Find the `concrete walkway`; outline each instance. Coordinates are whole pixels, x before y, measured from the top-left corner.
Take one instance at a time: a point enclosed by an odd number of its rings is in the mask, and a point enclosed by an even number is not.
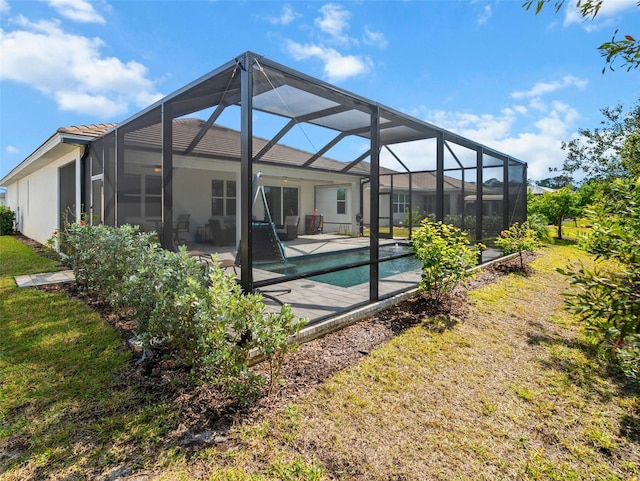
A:
[[[72,282],[76,279],[72,270],[64,270],[55,272],[15,276],[15,280],[18,287],[31,287],[57,283]]]

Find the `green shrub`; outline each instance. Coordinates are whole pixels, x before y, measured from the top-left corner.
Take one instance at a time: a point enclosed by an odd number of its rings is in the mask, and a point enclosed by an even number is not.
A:
[[[71,224],[68,229],[66,240],[69,250],[69,255],[76,279],[79,288],[100,301],[111,303],[115,307],[119,307],[123,295],[121,287],[123,281],[139,268],[143,266],[141,257],[145,250],[153,242],[154,234],[141,232],[138,226],[127,225],[116,228],[104,225]]]
[[[117,312],[134,320],[138,337],[146,348],[159,350],[190,370],[194,380],[217,383],[229,393],[241,400],[251,399],[267,381],[273,387],[285,354],[296,348],[289,341],[305,324],[305,320],[296,320],[288,305],[283,306],[279,313],[267,313],[260,294],[245,295],[233,276],[228,275],[221,269],[216,261],[204,270],[195,258],[189,255],[184,246],[176,253],[165,251],[156,242],[155,235],[140,232],[138,227],[124,226],[118,228],[75,224],[69,227],[68,241],[70,248],[70,257],[79,287],[92,296],[104,302],[109,302]],[[248,367],[250,356],[253,352],[269,361],[270,375],[269,380],[253,374]]]
[[[425,218],[431,218],[435,219],[435,215],[431,214],[431,215],[416,206],[411,209],[411,221],[412,227],[418,226]],[[405,215],[403,219],[403,225],[408,227],[410,223],[409,220],[409,210],[407,207]]]
[[[14,230],[15,214],[11,209],[5,206],[0,206],[0,235],[8,235],[12,234]]]
[[[528,221],[521,224],[516,222],[508,229],[502,231],[500,235],[495,241],[495,245],[502,250],[504,254],[518,253],[520,260],[520,267],[524,272],[523,252],[533,252],[540,246],[534,230],[530,228]]]
[[[528,214],[528,218],[527,222],[530,228],[535,232],[536,238],[540,241],[550,241],[550,236],[548,226],[549,222],[545,216],[539,213]]]
[[[588,324],[589,329],[601,336],[612,338],[619,344],[624,343],[627,336],[640,334],[640,261],[640,178],[632,180],[616,180],[611,182],[604,191],[603,197],[596,202],[588,212],[593,222],[592,232],[582,244],[590,253],[595,254],[599,264],[595,269],[589,269],[583,266],[559,271],[569,276],[573,285],[579,288],[568,295],[567,308],[582,317]]]
[[[422,262],[422,271],[419,286],[429,297],[437,302],[441,302],[446,294],[453,290],[459,282],[472,275],[468,270],[477,265],[480,250],[485,247],[479,243],[471,248],[467,235],[456,227],[439,222],[433,222],[425,219],[414,233],[411,241],[416,258]]]
[[[621,367],[626,377],[632,380],[636,385],[640,385],[640,336],[634,335],[629,337],[625,345],[620,346],[617,351],[617,356]]]

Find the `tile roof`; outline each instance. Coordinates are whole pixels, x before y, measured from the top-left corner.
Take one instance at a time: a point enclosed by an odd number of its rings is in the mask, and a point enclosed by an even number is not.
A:
[[[78,135],[94,137],[99,137],[101,136],[110,129],[115,127],[118,124],[112,123],[105,124],[94,124],[75,126],[66,127],[62,127],[57,130],[57,133],[64,134]]]
[[[209,127],[202,138],[188,154],[196,156],[236,159],[240,158],[241,135],[239,131],[215,124]],[[285,166],[301,167],[312,157],[313,153],[281,144],[276,144],[261,158],[259,162],[274,163]],[[186,152],[191,142],[200,131],[206,121],[194,118],[176,119],[173,125],[173,147],[175,153]],[[160,124],[155,124],[125,134],[125,143],[143,148],[159,149],[162,145],[161,141],[162,135]],[[334,171],[340,171],[349,164],[325,157],[320,157],[307,168]],[[362,162],[350,169],[348,173],[352,174],[365,175],[369,173],[369,163]],[[268,142],[268,140],[253,136],[253,151],[256,155]]]

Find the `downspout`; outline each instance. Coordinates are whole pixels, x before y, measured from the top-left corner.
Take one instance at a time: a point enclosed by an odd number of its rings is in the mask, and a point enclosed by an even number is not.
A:
[[[87,204],[86,199],[86,181],[85,177],[86,171],[86,166],[85,168],[86,160],[90,153],[90,143],[84,145],[84,151],[80,159],[80,166],[79,170],[80,174],[79,176],[80,180],[79,184],[80,200],[80,205],[76,208],[77,212],[76,221],[82,220],[83,214],[87,213],[85,209]]]

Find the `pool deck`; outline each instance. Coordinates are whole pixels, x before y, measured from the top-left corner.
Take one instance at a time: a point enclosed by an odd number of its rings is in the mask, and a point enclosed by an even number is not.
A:
[[[269,310],[277,310],[280,306],[268,296],[272,296],[280,302],[290,304],[296,317],[303,317],[315,321],[351,311],[368,303],[369,299],[369,282],[351,287],[341,287],[306,279],[298,279],[267,287],[261,291],[267,295],[265,302]],[[333,252],[337,252],[369,246],[370,240],[367,236],[358,238],[329,234],[316,234],[318,235],[300,236],[294,240],[284,242],[286,258],[290,259],[300,256]],[[395,275],[381,279],[379,283],[379,297],[386,297],[395,293],[415,289],[420,278],[420,271],[416,270]],[[222,248],[205,244],[191,244],[188,249],[195,255],[217,253],[219,260],[234,260],[236,251],[234,247]],[[254,268],[254,280],[258,281],[274,277],[274,273]],[[407,241],[402,239],[380,239],[380,246]]]

